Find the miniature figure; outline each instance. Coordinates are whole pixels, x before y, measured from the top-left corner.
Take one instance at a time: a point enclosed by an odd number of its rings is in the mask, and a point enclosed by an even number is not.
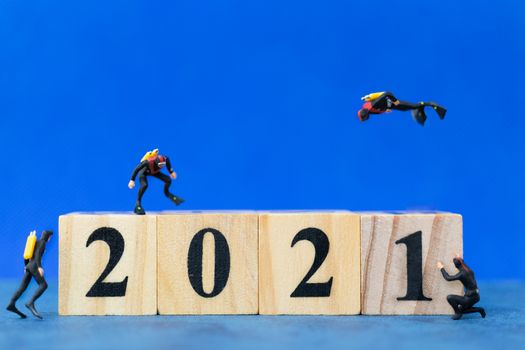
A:
[[[24,261],[25,265],[24,270],[24,276],[18,289],[13,296],[6,310],[16,313],[22,318],[26,318],[25,314],[18,310],[16,306],[17,301],[27,288],[33,277],[38,284],[38,288],[30,300],[25,305],[32,313],[36,318],[43,319],[36,309],[34,303],[44,292],[48,286],[46,281],[44,278],[44,271],[42,267],[41,262],[46,246],[54,232],[47,230],[42,232],[41,239],[37,241],[36,238],[36,231],[32,231],[27,239],[26,246],[24,253]]]
[[[152,176],[157,178],[164,182],[164,194],[178,206],[185,201],[181,198],[176,196],[169,192],[169,188],[171,184],[171,179],[176,179],[176,174],[172,169],[170,161],[168,157],[158,154],[158,149],[154,150],[146,153],[139,164],[134,170],[131,176],[131,179],[128,184],[129,189],[133,189],[135,185],[135,179],[137,175],[139,176],[140,186],[138,191],[138,195],[134,211],[135,214],[144,215],[145,212],[141,204],[142,197],[148,186],[147,176]],[[169,177],[160,171],[166,165],[170,175]]]
[[[446,112],[445,108],[433,102],[426,102],[412,103],[399,100],[390,92],[377,92],[366,95],[360,99],[366,101],[358,112],[358,116],[361,122],[363,122],[369,119],[370,114],[380,114],[394,110],[405,111],[411,110],[413,117],[419,124],[424,125],[427,118],[424,109],[428,106],[433,108],[441,119],[444,119]]]
[[[482,318],[486,318],[486,311],[481,307],[473,307],[476,303],[480,301],[480,297],[474,273],[465,263],[463,259],[457,254],[453,261],[454,265],[459,271],[456,275],[450,276],[446,271],[441,261],[437,262],[437,267],[441,270],[443,277],[448,281],[452,281],[459,280],[463,285],[465,289],[465,293],[464,296],[454,295],[448,295],[447,300],[455,312],[451,319],[458,320],[465,314],[479,312]]]

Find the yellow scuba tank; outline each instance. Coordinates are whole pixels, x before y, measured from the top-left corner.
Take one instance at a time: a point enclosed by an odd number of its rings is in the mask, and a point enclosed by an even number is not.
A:
[[[384,92],[374,92],[376,93],[371,93],[361,98],[363,100],[368,102],[373,101],[380,97]]]
[[[156,157],[158,155],[159,151],[158,149],[154,149],[154,150],[148,152],[142,157],[141,162],[148,159],[152,157]]]
[[[37,239],[36,235],[36,231],[31,231],[28,237],[27,238],[25,247],[24,252],[24,260],[28,260],[32,258],[33,256],[36,243]]]

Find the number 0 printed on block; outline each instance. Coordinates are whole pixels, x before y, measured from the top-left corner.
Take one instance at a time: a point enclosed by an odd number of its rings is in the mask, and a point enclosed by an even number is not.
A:
[[[229,212],[219,213],[202,213],[179,212],[158,215],[158,306],[159,314],[256,314],[258,310],[258,282],[257,259],[258,218],[256,213]]]

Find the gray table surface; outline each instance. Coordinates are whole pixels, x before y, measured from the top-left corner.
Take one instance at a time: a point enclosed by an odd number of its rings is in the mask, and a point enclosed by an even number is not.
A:
[[[182,349],[229,349],[233,348],[250,349],[334,348],[353,349],[460,349],[464,350],[492,348],[507,349],[525,349],[525,282],[490,282],[480,283],[482,299],[480,305],[485,307],[488,315],[485,320],[476,315],[469,315],[459,321],[453,321],[447,316],[143,316],[65,317],[57,315],[57,284],[51,281],[49,291],[36,303],[45,318],[42,322],[31,316],[24,320],[4,310],[0,312],[0,349]],[[0,301],[6,305],[18,282],[11,280],[0,280]],[[35,287],[34,283],[19,302],[20,310],[27,311],[23,305]]]

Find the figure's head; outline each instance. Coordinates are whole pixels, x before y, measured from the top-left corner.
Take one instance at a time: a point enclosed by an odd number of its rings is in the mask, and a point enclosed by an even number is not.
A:
[[[363,108],[358,111],[358,118],[359,118],[361,122],[365,121],[369,119],[369,109],[365,108]]]
[[[163,168],[166,164],[166,157],[162,155],[159,155],[156,159],[155,161],[157,165],[159,168]]]
[[[44,230],[46,231],[43,231],[41,235],[41,239],[46,240],[44,241],[48,242],[53,234],[53,231],[49,230]]]
[[[453,262],[456,268],[460,269],[461,268],[462,268],[464,264],[463,263],[463,259],[459,257],[455,257],[453,260]]]

